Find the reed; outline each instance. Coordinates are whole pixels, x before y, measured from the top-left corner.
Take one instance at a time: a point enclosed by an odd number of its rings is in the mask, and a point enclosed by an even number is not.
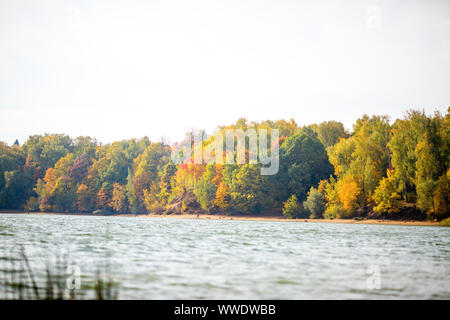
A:
[[[109,264],[98,265],[97,270],[94,277],[90,279],[84,279],[82,284],[78,289],[74,286],[68,286],[69,279],[67,273],[68,267],[71,265],[67,255],[56,257],[55,261],[46,260],[45,269],[42,275],[42,269],[34,265],[28,256],[24,247],[20,245],[16,248],[9,250],[3,249],[4,253],[0,258],[0,299],[5,300],[82,300],[86,299],[103,300],[113,300],[118,299],[119,286],[117,282],[113,280],[109,272],[110,270]]]

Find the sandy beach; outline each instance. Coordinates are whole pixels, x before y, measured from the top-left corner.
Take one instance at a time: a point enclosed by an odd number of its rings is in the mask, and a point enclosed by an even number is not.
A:
[[[197,215],[193,214],[164,215],[163,215],[151,214],[147,215],[138,215],[135,217],[144,218],[157,218],[180,219],[192,219],[215,220],[228,220],[251,221],[275,221],[292,222],[315,223],[336,223],[359,224],[370,224],[393,225],[401,225],[424,226],[439,226],[439,222],[427,221],[406,221],[374,219],[357,220],[353,219],[290,219],[278,216],[238,216],[216,215],[212,215],[200,214],[197,219]]]
[[[191,219],[214,220],[227,220],[250,221],[275,221],[292,222],[315,223],[333,223],[356,224],[367,224],[390,225],[424,226],[439,226],[439,222],[431,221],[396,220],[380,219],[299,219],[289,219],[282,216],[246,216],[242,215],[232,216],[214,214],[216,215],[200,214],[198,216],[195,214],[174,214],[170,215],[150,214],[140,214],[136,215],[132,214],[118,214],[112,216],[117,216],[133,218],[139,218],[150,219],[154,218],[175,219]],[[1,211],[0,209],[0,213],[17,214],[44,215],[72,215],[95,216],[89,213],[67,213],[45,212],[39,212]]]

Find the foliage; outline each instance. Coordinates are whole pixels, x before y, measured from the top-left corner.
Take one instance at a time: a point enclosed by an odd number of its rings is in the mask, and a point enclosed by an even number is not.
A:
[[[11,209],[31,211],[145,213],[195,212],[200,209],[210,212],[257,214],[262,211],[281,210],[290,217],[347,218],[361,216],[373,210],[381,214],[400,214],[413,206],[428,215],[429,219],[441,220],[449,217],[449,113],[426,115],[423,111],[411,110],[391,124],[387,116],[363,116],[356,121],[352,132],[348,134],[341,122],[329,121],[300,128],[293,119],[272,121],[251,122],[244,118],[239,119],[236,123],[217,128],[222,133],[227,129],[279,129],[279,172],[271,176],[261,176],[261,165],[247,162],[243,164],[195,163],[191,158],[180,164],[173,163],[170,158],[172,148],[163,142],[151,142],[148,138],[123,140],[104,145],[89,137],[78,137],[74,139],[62,134],[31,135],[22,145],[15,143],[10,146],[0,141],[0,209]],[[195,148],[202,153],[212,140],[208,140]],[[246,144],[244,150],[248,160],[250,150]],[[205,133],[192,131],[192,135]]]
[[[111,206],[116,212],[121,213],[126,213],[128,207],[126,195],[126,188],[118,183],[114,183],[113,188],[111,203]]]
[[[194,193],[196,196],[200,205],[201,205],[202,209],[207,210],[213,206],[213,202],[215,198],[217,189],[215,185],[213,183],[206,179],[202,178],[196,185],[194,189]]]
[[[231,209],[237,213],[255,213],[271,206],[272,200],[270,195],[267,191],[268,185],[267,181],[260,174],[260,166],[249,164],[244,164],[243,166],[234,172],[230,193],[231,199]]]
[[[328,177],[332,172],[331,164],[329,163],[327,154],[323,145],[311,129],[305,128],[298,133],[286,139],[286,140],[280,148],[280,166],[279,173],[274,176],[275,182],[276,197],[278,201],[285,201],[290,195],[295,194],[299,201],[305,200],[308,192],[311,187],[317,185],[319,181]]]
[[[345,211],[346,212],[344,216],[352,216],[356,210],[359,206],[358,199],[361,194],[361,190],[358,183],[353,175],[348,174],[341,180],[339,180],[337,184],[338,188],[338,194],[339,202],[342,206]]]
[[[312,187],[309,192],[308,195],[307,200],[303,203],[303,207],[310,213],[310,218],[315,219],[322,218],[322,216],[326,208],[325,203],[325,197],[320,193],[318,189]]]
[[[405,201],[412,201],[408,197],[409,192],[415,192],[415,181],[417,156],[415,151],[416,147],[422,136],[426,125],[427,119],[426,115],[422,112],[411,110],[406,113],[405,119],[399,119],[395,121],[391,131],[392,133],[388,146],[391,152],[391,159],[392,165],[395,169],[393,173],[396,180],[400,181],[400,184],[402,195]]]
[[[230,202],[230,196],[228,188],[226,184],[222,182],[223,183],[220,183],[217,189],[216,194],[214,201],[214,205],[223,210],[227,210],[229,208]]]
[[[348,133],[341,122],[333,121],[328,121],[320,123],[317,127],[312,129],[317,132],[319,140],[321,141],[326,148],[333,146],[338,143],[340,139],[349,137]]]
[[[24,211],[29,212],[35,212],[39,211],[39,208],[40,202],[38,197],[33,197],[32,195],[27,201],[24,207]]]
[[[436,187],[433,193],[433,207],[435,211],[436,218],[440,219],[448,217],[450,215],[449,208],[450,198],[449,200],[450,195],[449,174],[450,172],[448,170],[447,174],[442,175],[437,182]]]
[[[77,207],[78,211],[83,212],[91,212],[94,207],[94,199],[93,195],[85,184],[80,184],[76,192],[77,198]]]
[[[304,216],[305,215],[305,211],[302,205],[298,200],[296,195],[294,194],[289,197],[287,201],[284,202],[282,210],[283,215],[289,218],[299,218]]]
[[[388,170],[387,177],[385,177],[381,180],[379,185],[376,189],[373,197],[374,203],[375,201],[374,211],[378,213],[397,213],[400,209],[400,197],[397,191],[396,184],[393,175],[392,171]]]
[[[347,213],[346,211],[341,204],[334,204],[327,206],[327,207],[323,215],[324,218],[327,219],[338,219],[346,217]]]

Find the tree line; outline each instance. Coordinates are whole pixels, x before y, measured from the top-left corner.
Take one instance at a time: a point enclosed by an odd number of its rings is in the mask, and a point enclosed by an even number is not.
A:
[[[117,213],[164,213],[169,214],[202,212],[206,213],[253,214],[264,212],[281,212],[290,218],[306,218],[397,217],[406,217],[413,214],[439,220],[449,216],[449,113],[428,115],[418,110],[411,110],[391,124],[388,116],[362,116],[353,126],[352,132],[347,132],[341,122],[331,121],[300,127],[292,120],[250,122],[242,118],[232,125],[219,127],[219,131],[229,129],[279,129],[279,172],[273,176],[260,175],[260,164],[197,164],[187,161],[178,165],[171,161],[172,146],[162,142],[151,142],[147,137],[102,144],[89,137],[72,138],[62,134],[31,135],[21,146],[17,141],[11,146],[0,141],[0,209],[35,211],[76,212],[100,214]]]

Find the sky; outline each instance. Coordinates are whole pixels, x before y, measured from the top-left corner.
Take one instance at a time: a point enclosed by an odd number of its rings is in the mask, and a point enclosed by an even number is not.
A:
[[[234,123],[240,116],[255,121],[293,118],[300,126],[334,119],[342,122],[350,130],[354,122],[364,114],[388,114],[393,121],[410,108],[423,109],[428,115],[437,110],[445,114],[450,104],[450,0],[412,1],[370,1],[230,0],[163,0],[53,1],[0,0],[0,140],[12,145],[16,138],[22,144],[30,134],[63,133],[73,136],[91,136],[105,143],[130,138],[147,136],[152,140],[165,139],[174,142],[182,139],[186,131],[192,128],[212,130],[218,126]]]

